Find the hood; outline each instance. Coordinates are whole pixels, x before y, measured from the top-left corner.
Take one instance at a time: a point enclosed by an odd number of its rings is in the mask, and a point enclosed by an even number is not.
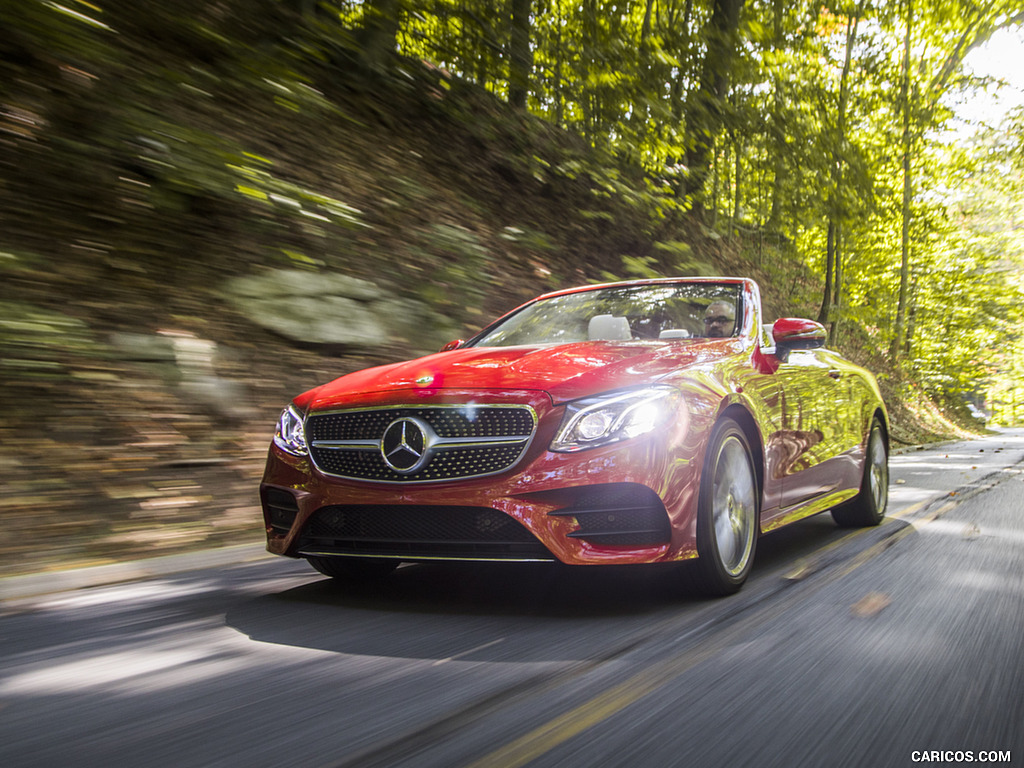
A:
[[[325,408],[346,404],[354,399],[366,403],[368,395],[408,390],[439,392],[445,390],[535,391],[546,393],[557,403],[616,389],[650,383],[684,367],[716,359],[739,350],[737,339],[681,341],[632,341],[624,342],[590,341],[563,345],[465,348],[431,355],[419,359],[362,370],[339,378],[307,394],[314,408]]]

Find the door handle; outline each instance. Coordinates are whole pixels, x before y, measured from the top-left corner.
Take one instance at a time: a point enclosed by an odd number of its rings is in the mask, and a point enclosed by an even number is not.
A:
[[[830,370],[828,375],[832,378],[836,380],[840,379],[842,375],[841,371],[835,369]]]

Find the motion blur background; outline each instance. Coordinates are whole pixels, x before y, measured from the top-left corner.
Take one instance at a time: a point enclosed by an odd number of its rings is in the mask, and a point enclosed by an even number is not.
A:
[[[815,317],[828,324],[834,347],[878,372],[902,444],[982,430],[984,419],[1014,424],[1024,403],[1018,394],[1020,301],[1021,115],[1010,99],[997,114],[979,111],[973,98],[996,87],[990,72],[963,66],[1000,27],[1018,54],[1020,21],[1009,3],[918,11],[909,37],[902,3],[860,10],[761,3],[511,4],[441,2],[417,11],[395,0],[335,5],[304,0],[185,0],[174,2],[0,0],[0,471],[0,576],[262,540],[256,488],[276,414],[297,393],[351,370],[433,351],[539,292],[589,281],[677,274],[737,274],[760,281],[767,315]],[[907,200],[903,158],[914,172]]]

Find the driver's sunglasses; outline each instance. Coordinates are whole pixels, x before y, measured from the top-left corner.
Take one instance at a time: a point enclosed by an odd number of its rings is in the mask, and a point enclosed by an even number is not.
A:
[[[703,321],[707,324],[724,324],[730,321],[730,318],[726,316],[719,316],[715,317],[705,317]]]

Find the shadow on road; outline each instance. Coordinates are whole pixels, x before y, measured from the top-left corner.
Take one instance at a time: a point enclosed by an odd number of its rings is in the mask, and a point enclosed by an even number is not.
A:
[[[419,659],[533,662],[592,659],[666,622],[695,625],[766,599],[789,585],[783,577],[800,563],[821,561],[820,551],[851,533],[836,526],[827,514],[794,524],[760,539],[754,573],[740,595],[711,601],[687,593],[677,566],[579,567],[545,564],[408,564],[384,579],[370,584],[340,584],[310,572],[310,582],[277,593],[261,595],[233,606],[226,617],[229,625],[258,641],[348,654]],[[883,532],[873,528],[874,533],[859,539],[873,540]],[[843,543],[841,551],[861,546]]]

